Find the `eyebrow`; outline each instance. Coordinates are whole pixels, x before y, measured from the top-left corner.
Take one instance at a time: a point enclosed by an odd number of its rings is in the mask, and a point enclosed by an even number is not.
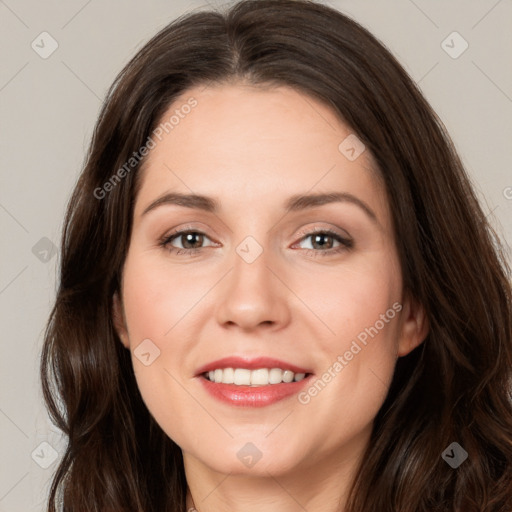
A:
[[[374,221],[378,223],[376,215],[372,209],[364,202],[352,194],[344,192],[332,192],[330,193],[300,194],[292,196],[285,202],[284,207],[286,213],[299,211],[332,203],[339,202],[346,202],[354,204],[360,208]],[[202,195],[171,192],[173,193],[167,193],[157,199],[147,206],[141,215],[144,215],[162,205],[175,205],[193,209],[199,209],[207,212],[216,213],[220,212],[220,204],[214,198]]]

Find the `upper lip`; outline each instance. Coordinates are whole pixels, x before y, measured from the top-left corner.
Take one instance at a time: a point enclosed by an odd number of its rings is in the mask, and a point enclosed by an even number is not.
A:
[[[279,368],[285,370],[290,370],[295,373],[312,373],[312,371],[278,359],[261,356],[261,357],[246,358],[234,356],[230,356],[205,364],[197,370],[196,376],[199,376],[203,374],[216,369],[231,368],[260,369],[258,368]]]

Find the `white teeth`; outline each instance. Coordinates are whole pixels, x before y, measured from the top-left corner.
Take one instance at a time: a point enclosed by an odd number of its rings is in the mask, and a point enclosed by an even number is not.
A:
[[[226,368],[220,371],[222,371],[222,378],[217,381],[216,379],[216,382],[222,382],[227,384],[231,384],[234,383],[234,372],[233,368]]]
[[[294,377],[294,373],[288,370],[287,370],[283,372],[283,377],[282,377],[284,382],[289,383],[293,381]]]
[[[269,383],[272,384],[277,384],[282,382],[282,370],[278,368],[274,368],[270,370],[269,375]]]
[[[234,374],[234,384],[239,385],[250,385],[251,383],[251,371],[247,369],[235,369]],[[222,383],[222,380],[217,381]],[[221,372],[224,370],[218,370]]]
[[[251,385],[267,385],[269,382],[269,373],[268,369],[259,369],[251,371]]]
[[[263,368],[252,370],[239,368],[235,369],[231,368],[216,369],[205,374],[209,380],[215,383],[220,383],[240,385],[261,386],[265,386],[271,384],[298,382],[304,379],[306,375],[305,373],[295,373],[289,370],[283,370],[279,368],[270,368],[272,369]]]

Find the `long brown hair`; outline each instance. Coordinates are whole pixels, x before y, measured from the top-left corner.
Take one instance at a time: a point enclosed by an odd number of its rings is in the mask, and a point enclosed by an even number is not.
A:
[[[130,237],[139,163],[124,169],[123,178],[104,186],[145,143],[171,102],[192,86],[241,79],[256,85],[287,85],[326,103],[350,126],[374,156],[390,201],[405,290],[424,305],[431,328],[425,342],[407,356],[399,358],[387,399],[375,419],[372,437],[355,479],[346,512],[378,511],[383,512],[510,512],[512,508],[512,299],[510,270],[499,241],[481,209],[462,164],[443,125],[404,70],[379,41],[353,20],[326,6],[306,0],[248,0],[237,3],[225,12],[195,12],[173,21],[148,42],[117,76],[102,108],[83,169],[70,200],[63,228],[59,290],[46,330],[41,362],[41,376],[45,400],[52,418],[70,441],[53,479],[47,511],[185,512],[186,483],[181,449],[163,432],[143,403],[135,381],[130,355],[118,338],[112,322],[112,296],[118,288]],[[469,457],[455,470],[440,455],[453,442],[460,443]]]

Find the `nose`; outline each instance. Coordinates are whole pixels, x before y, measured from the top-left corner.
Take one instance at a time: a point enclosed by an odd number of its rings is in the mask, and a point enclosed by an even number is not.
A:
[[[218,292],[218,306],[216,311],[217,321],[225,327],[237,327],[247,332],[264,326],[265,329],[277,330],[287,325],[290,320],[289,300],[292,293],[286,285],[286,279],[275,260],[271,263],[269,253],[264,250],[255,260],[250,263],[235,253],[233,259],[232,269],[220,285]]]

